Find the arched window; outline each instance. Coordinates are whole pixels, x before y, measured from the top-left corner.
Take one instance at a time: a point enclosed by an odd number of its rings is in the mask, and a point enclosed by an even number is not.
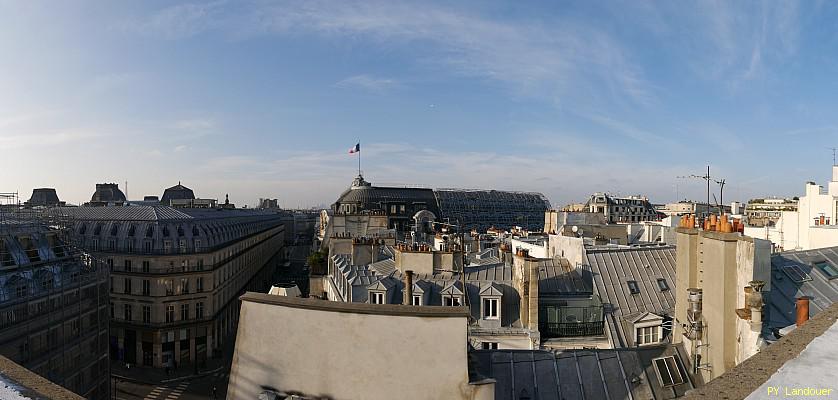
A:
[[[150,238],[154,236],[154,227],[153,225],[149,225],[147,228],[146,233],[146,237]]]
[[[111,228],[110,235],[113,236],[117,236],[119,225],[115,223],[113,223]]]

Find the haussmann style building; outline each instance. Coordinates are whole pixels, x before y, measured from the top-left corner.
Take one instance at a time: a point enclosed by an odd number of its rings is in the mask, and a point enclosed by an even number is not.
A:
[[[84,249],[106,264],[110,271],[110,358],[137,365],[158,367],[201,364],[225,343],[236,330],[239,308],[238,296],[246,290],[268,290],[272,271],[284,243],[284,227],[277,213],[261,210],[202,208],[174,208],[167,206],[132,206],[128,207],[82,207],[57,209],[73,221],[74,240],[77,246]]]
[[[43,377],[88,399],[108,399],[110,368],[108,357],[108,289],[107,270],[64,242],[59,231],[50,229],[31,215],[0,209],[0,354]],[[8,377],[8,370],[1,364],[0,372]]]

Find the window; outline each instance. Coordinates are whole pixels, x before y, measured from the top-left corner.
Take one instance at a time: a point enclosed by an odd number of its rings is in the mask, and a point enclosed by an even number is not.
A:
[[[175,309],[174,305],[167,305],[166,310],[166,322],[169,323],[174,322],[174,317]]]
[[[113,266],[114,264],[113,259],[109,258],[108,260],[107,258],[107,264],[110,271],[113,271]]]
[[[653,326],[649,327],[645,327],[637,328],[637,345],[655,344],[660,342],[660,338],[659,336],[660,330],[660,326]]]
[[[412,298],[412,305],[417,306],[422,305],[422,296],[420,295],[413,295]]]
[[[189,318],[189,304],[181,304],[181,320],[188,320]]]
[[[129,278],[125,278],[124,281],[124,293],[127,294],[131,294],[132,290],[131,283],[131,279]]]
[[[115,307],[113,303],[110,303],[110,318],[113,319],[115,318]]]
[[[498,307],[499,299],[492,298],[483,299],[483,319],[498,319],[499,314],[498,311]]]
[[[203,277],[199,277],[197,278],[196,279],[196,292],[203,292]]]
[[[142,261],[142,272],[145,273],[149,273],[150,271],[150,262],[148,261]]]
[[[147,305],[143,305],[142,307],[143,319],[143,323],[150,323],[151,309],[151,307]]]
[[[172,244],[171,240],[168,240],[164,241],[164,253],[167,254],[171,253],[172,245]]]
[[[838,277],[838,270],[830,263],[825,261],[821,262],[815,263],[815,265],[823,274],[827,276],[828,279],[833,279]]]
[[[636,281],[630,280],[632,281],[627,281],[627,284],[631,294],[639,294],[640,290],[638,285]]]
[[[150,294],[150,280],[143,280],[142,287],[142,292],[144,296],[149,296]]]
[[[659,288],[662,292],[665,291],[669,290],[669,287],[667,281],[663,278],[659,278],[658,277],[657,282]]]
[[[132,306],[129,304],[125,304],[123,305],[124,311],[124,319],[127,321],[131,321],[132,319]]]
[[[660,384],[664,387],[676,386],[684,383],[684,380],[682,376],[677,362],[673,356],[670,356],[661,358],[654,359],[653,362],[659,378]]]
[[[811,276],[807,273],[799,266],[794,264],[790,264],[782,267],[783,272],[793,281],[797,283],[801,283],[806,281],[810,281],[812,280]]]
[[[124,261],[124,271],[127,272],[132,272],[132,261],[127,259],[125,260]]]
[[[183,278],[185,279],[181,279],[181,284],[182,294],[188,294],[189,292],[189,282],[188,278]]]
[[[385,304],[384,293],[382,292],[370,292],[370,303],[373,304]]]
[[[461,298],[458,296],[445,296],[443,300],[445,306],[460,306],[462,305]]]
[[[152,243],[150,240],[146,240],[143,244],[143,248],[144,252],[149,253],[152,251]]]
[[[497,349],[498,349],[498,343],[496,342],[482,342],[482,347],[484,350]]]
[[[204,304],[203,302],[200,302],[196,303],[196,317],[197,319],[201,319],[203,318]]]
[[[197,270],[202,272],[204,265],[203,259],[198,259],[197,262]],[[200,241],[196,241],[196,246],[198,246],[200,245]]]

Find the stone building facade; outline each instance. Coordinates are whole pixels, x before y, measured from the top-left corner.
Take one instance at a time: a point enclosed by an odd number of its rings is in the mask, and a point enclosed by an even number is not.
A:
[[[51,230],[33,220],[11,219],[0,210],[0,354],[36,373],[88,399],[109,399],[108,320],[108,289],[107,270],[62,241],[57,231]]]
[[[236,330],[239,308],[238,296],[247,290],[266,291],[270,286],[272,274],[284,242],[284,227],[277,213],[261,210],[181,209],[158,206],[154,207],[85,207],[63,209],[74,216],[75,223],[73,229],[78,246],[88,250],[107,264],[111,272],[110,314],[111,318],[110,347],[111,358],[132,364],[161,368],[176,365],[200,365],[224,344]]]

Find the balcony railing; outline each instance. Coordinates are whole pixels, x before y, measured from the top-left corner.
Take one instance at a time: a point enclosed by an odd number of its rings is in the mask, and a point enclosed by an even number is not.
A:
[[[542,338],[580,337],[583,336],[599,336],[604,334],[604,324],[602,320],[597,322],[570,322],[566,323],[550,322],[542,322],[539,327]]]

